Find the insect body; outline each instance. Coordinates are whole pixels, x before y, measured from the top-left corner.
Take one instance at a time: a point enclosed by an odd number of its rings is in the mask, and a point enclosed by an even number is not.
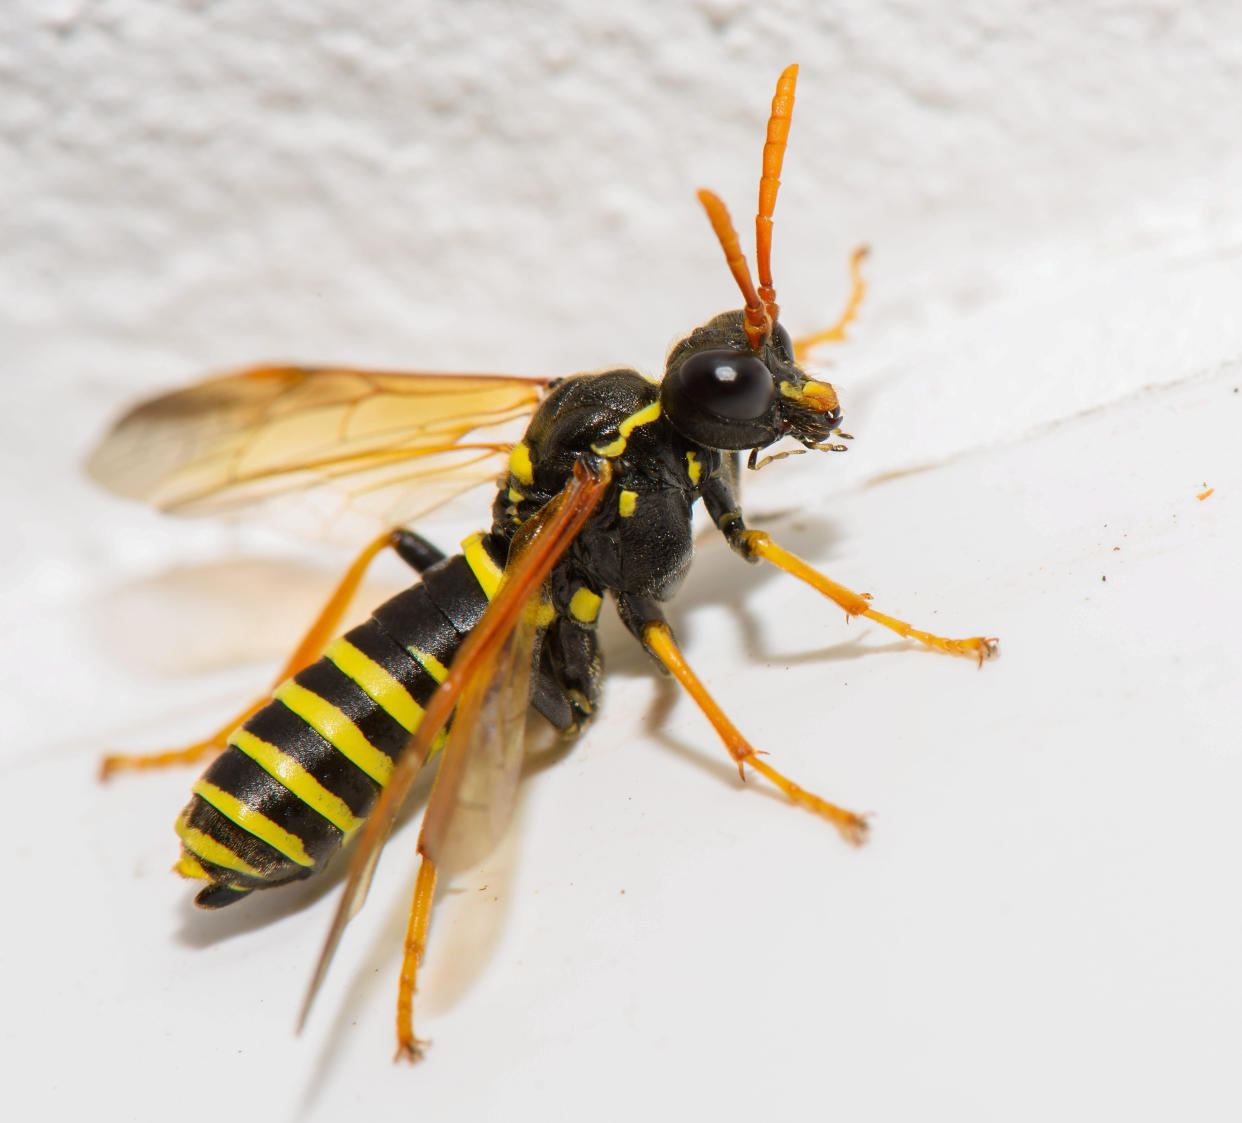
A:
[[[703,687],[677,648],[661,607],[680,587],[692,560],[691,509],[700,500],[733,549],[750,561],[769,560],[842,605],[941,651],[984,659],[995,652],[994,640],[946,640],[874,611],[868,599],[833,582],[746,525],[737,494],[740,460],[789,436],[808,449],[829,449],[842,421],[834,388],[806,373],[778,315],[770,266],[771,219],[792,106],[796,67],[788,68],[778,84],[768,131],[757,221],[757,290],[724,206],[710,192],[699,193],[746,304],[698,328],[671,350],[660,383],[623,369],[550,381],[263,368],[217,379],[141,406],[121,422],[93,460],[95,474],[117,489],[187,511],[350,479],[377,489],[452,478],[466,466],[508,455],[487,531],[470,537],[451,559],[408,529],[389,532],[366,548],[287,665],[274,692],[194,747],[153,758],[109,757],[104,769],[196,758],[219,750],[178,821],[180,874],[207,882],[195,900],[204,907],[226,906],[253,891],[312,875],[354,834],[359,836],[344,894],[314,982],[317,986],[349,916],[359,906],[393,817],[422,766],[437,751],[442,757],[418,843],[422,859],[412,907],[398,1000],[398,1055],[418,1056],[411,1002],[439,872],[461,866],[496,835],[512,796],[528,702],[561,731],[576,731],[596,713],[602,668],[595,627],[604,596],[610,594],[628,631],[702,706],[740,770],[750,767],[858,844],[866,834],[864,818],[807,792],[760,758]],[[332,640],[342,611],[372,556],[389,546],[422,575],[421,582],[377,608],[367,622]],[[534,409],[522,438],[510,447],[487,435],[492,426]],[[837,326],[808,342],[840,337],[862,294],[855,257],[855,294]]]

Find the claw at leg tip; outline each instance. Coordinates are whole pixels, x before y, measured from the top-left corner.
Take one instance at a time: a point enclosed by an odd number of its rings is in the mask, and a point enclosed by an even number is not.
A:
[[[846,842],[855,847],[860,847],[867,842],[869,835],[868,815],[853,815],[850,821],[839,825],[839,831]]]
[[[413,1064],[423,1060],[425,1056],[426,1049],[430,1042],[419,1039],[411,1039],[410,1041],[400,1041],[393,1059],[395,1063],[403,1061]]]

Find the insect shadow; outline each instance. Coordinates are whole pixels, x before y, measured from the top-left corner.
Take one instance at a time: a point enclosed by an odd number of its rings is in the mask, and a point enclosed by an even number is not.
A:
[[[854,632],[843,639],[815,649],[792,652],[772,651],[768,643],[763,614],[754,607],[754,591],[770,581],[788,579],[776,568],[744,565],[722,541],[714,527],[707,527],[696,535],[695,581],[682,590],[675,601],[678,633],[688,645],[693,643],[696,611],[726,605],[739,626],[741,648],[750,662],[795,665],[846,661],[919,647],[907,640],[878,644],[867,641],[873,631],[830,611],[824,613],[824,627],[828,634],[839,628],[854,627]],[[699,739],[672,736],[669,718],[681,694],[673,680],[653,672],[651,661],[616,622],[601,622],[600,634],[609,655],[609,679],[637,677],[656,680],[655,695],[642,721],[646,734],[685,761],[690,762],[716,780],[741,789],[743,785],[735,765]],[[831,559],[834,544],[844,536],[836,520],[798,508],[762,511],[755,519],[756,525],[782,528],[781,536],[800,556]],[[786,801],[781,792],[758,785],[746,785],[780,805]],[[743,586],[739,596],[739,575]]]
[[[755,661],[791,665],[849,660],[882,653],[918,648],[918,644],[903,640],[879,645],[861,642],[874,631],[829,610],[822,612],[826,634],[848,627],[857,629],[840,640],[815,649],[793,652],[774,651],[768,646],[763,615],[753,606],[754,592],[769,582],[789,579],[775,567],[746,565],[737,558],[711,526],[696,535],[695,579],[680,590],[675,601],[677,629],[684,643],[693,643],[696,611],[711,607],[728,606],[739,625],[742,653]],[[759,513],[753,520],[757,526],[781,527],[781,536],[799,556],[831,560],[833,544],[845,537],[837,520],[796,507]],[[601,622],[601,632],[607,651],[609,675],[650,676],[653,663],[633,641],[626,642],[624,630]],[[822,606],[811,603],[809,611],[821,611]]]

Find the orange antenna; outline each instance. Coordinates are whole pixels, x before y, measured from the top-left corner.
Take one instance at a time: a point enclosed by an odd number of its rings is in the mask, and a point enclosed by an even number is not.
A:
[[[745,328],[751,348],[757,351],[763,338],[771,326],[759,295],[755,289],[746,260],[741,250],[738,237],[725,204],[715,193],[702,188],[697,196],[707,212],[711,224],[724,252],[728,265],[745,301]]]
[[[756,221],[756,253],[759,284],[758,294],[763,301],[768,320],[774,323],[778,317],[779,307],[776,303],[771,271],[770,256],[773,222],[772,217],[780,184],[780,175],[793,111],[798,64],[791,64],[782,73],[778,81],[772,103],[763,155]]]

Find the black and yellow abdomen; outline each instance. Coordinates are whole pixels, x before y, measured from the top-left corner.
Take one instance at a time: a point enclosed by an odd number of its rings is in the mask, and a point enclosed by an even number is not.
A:
[[[363,623],[329,645],[321,658],[279,686],[270,701],[230,736],[228,746],[193,786],[193,796],[175,825],[183,847],[176,871],[208,882],[195,899],[200,907],[221,908],[254,890],[305,878],[318,871],[366,819],[460,644],[482,615],[500,577],[505,544],[489,535],[467,539],[465,556],[451,557],[428,570],[419,584],[384,603]]]

